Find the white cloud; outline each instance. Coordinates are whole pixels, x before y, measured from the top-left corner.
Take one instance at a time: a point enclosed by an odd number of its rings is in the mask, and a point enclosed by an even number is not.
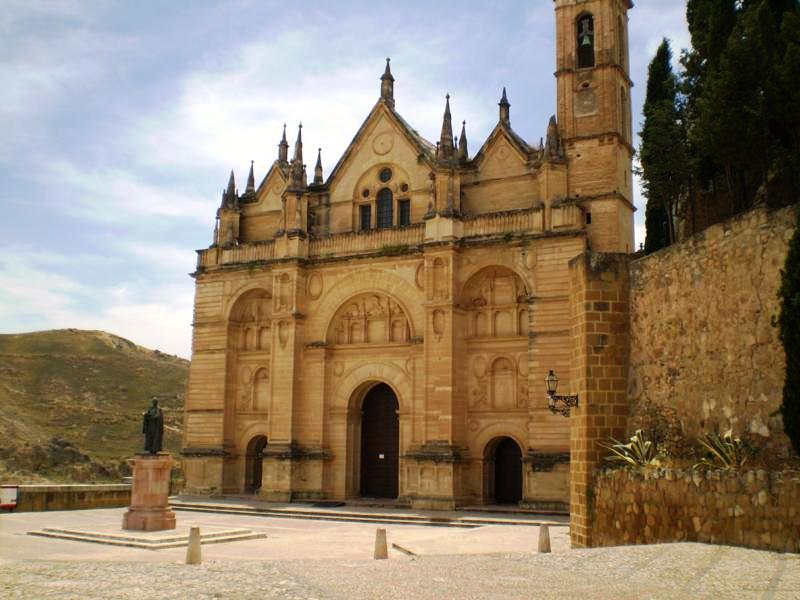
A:
[[[190,356],[193,285],[187,276],[182,284],[159,285],[152,280],[142,279],[107,286],[85,284],[68,275],[82,259],[79,255],[73,259],[43,254],[9,253],[0,265],[0,330],[7,333],[25,332],[35,329],[57,329],[64,328],[97,329],[114,333],[147,347],[186,357]]]
[[[137,177],[133,172],[117,168],[85,169],[64,160],[45,161],[46,166],[42,173],[44,181],[56,186],[71,200],[65,203],[62,194],[55,193],[49,200],[64,212],[92,221],[119,223],[129,222],[130,218],[145,218],[168,217],[191,219],[208,226],[214,221],[213,204],[206,198],[174,186],[150,183]]]
[[[134,126],[130,134],[137,139],[141,156],[150,164],[180,169],[203,168],[220,172],[220,189],[227,169],[236,168],[238,185],[243,187],[245,170],[253,158],[261,175],[277,156],[277,147],[283,122],[288,123],[287,135],[292,144],[299,121],[304,123],[303,136],[307,162],[312,162],[317,147],[322,147],[326,171],[333,167],[379,96],[379,76],[383,70],[383,58],[367,62],[371,40],[364,40],[364,54],[332,57],[329,63],[306,69],[298,67],[310,60],[315,50],[307,41],[314,33],[285,33],[272,41],[259,41],[246,44],[224,65],[215,65],[187,74],[181,83],[179,96],[167,111],[149,116]],[[445,62],[436,42],[412,39],[392,59],[398,110],[428,137],[438,137],[447,86],[437,80],[437,67]],[[451,85],[452,103],[458,119],[469,117],[470,130],[489,128],[490,117],[474,96],[457,85]],[[382,57],[376,48],[372,55]]]

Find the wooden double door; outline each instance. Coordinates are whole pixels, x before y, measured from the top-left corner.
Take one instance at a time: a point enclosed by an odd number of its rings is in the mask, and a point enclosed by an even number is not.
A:
[[[362,409],[360,459],[360,496],[367,498],[398,498],[399,463],[399,421],[398,416],[399,404],[395,393],[388,385],[381,383],[369,390],[363,402]]]

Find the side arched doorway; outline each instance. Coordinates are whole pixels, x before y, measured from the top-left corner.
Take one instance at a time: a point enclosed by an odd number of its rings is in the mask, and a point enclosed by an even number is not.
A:
[[[399,404],[393,389],[386,384],[380,383],[369,390],[363,400],[361,420],[360,461],[360,496],[368,498],[398,498],[399,461],[399,421],[398,416]]]
[[[245,487],[244,491],[247,493],[255,493],[261,488],[262,476],[262,466],[263,464],[262,453],[267,443],[267,436],[260,435],[253,438],[248,444],[246,453],[245,468]]]
[[[487,485],[487,495],[495,504],[518,504],[522,498],[523,479],[522,466],[522,455],[520,447],[512,438],[502,437],[494,440],[487,445],[485,460],[487,471],[486,481]]]

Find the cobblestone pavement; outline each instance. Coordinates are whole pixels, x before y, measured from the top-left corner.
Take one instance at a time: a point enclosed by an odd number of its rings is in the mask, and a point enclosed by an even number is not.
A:
[[[410,558],[393,554],[388,561],[351,559],[276,561],[208,561],[200,566],[188,566],[175,562],[113,562],[41,561],[0,559],[0,598],[158,599],[163,598],[205,598],[362,599],[527,599],[683,599],[800,600],[800,555],[785,555],[730,547],[695,544],[665,544],[661,545],[571,551],[546,555],[527,554],[441,555]]]

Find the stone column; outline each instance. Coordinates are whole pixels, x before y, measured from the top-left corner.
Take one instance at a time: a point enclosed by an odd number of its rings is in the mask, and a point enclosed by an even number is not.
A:
[[[461,325],[454,299],[456,274],[458,258],[455,248],[448,243],[426,254],[426,304],[425,348],[424,353],[425,368],[424,443],[406,453],[410,468],[417,468],[419,486],[411,501],[414,508],[453,510],[461,496],[464,452],[460,443],[463,439],[464,415],[457,412],[456,396],[461,392],[455,357],[463,354],[463,348],[457,347],[462,336],[457,329]],[[432,226],[433,221],[447,222],[448,228],[453,220],[437,217],[425,226]],[[441,238],[441,227],[435,234]]]
[[[296,409],[299,403],[300,385],[298,367],[303,342],[305,274],[296,260],[288,261],[284,267],[273,271],[272,352],[271,369],[271,379],[273,383],[267,446],[264,450],[262,485],[259,495],[269,501],[290,502],[293,495],[293,474],[298,453],[295,427]],[[296,249],[286,248],[287,257],[297,257]],[[305,238],[299,234],[291,239],[305,243]]]
[[[134,458],[128,461],[133,469],[133,477],[131,505],[123,518],[122,528],[128,530],[155,531],[175,529],[176,523],[175,513],[168,506],[169,487],[171,470],[174,462],[170,454],[162,452],[156,455],[146,454],[139,454]]]
[[[572,390],[562,390],[566,394],[575,393],[579,394],[579,406],[572,409],[570,420],[571,463],[570,468],[570,534],[573,547],[592,547],[593,509],[592,487],[595,471],[605,452],[597,443],[611,438],[624,439],[628,415],[627,381],[630,349],[629,330],[629,257],[624,254],[600,254],[589,252],[576,258],[570,263],[571,303],[571,318],[573,361]]]

